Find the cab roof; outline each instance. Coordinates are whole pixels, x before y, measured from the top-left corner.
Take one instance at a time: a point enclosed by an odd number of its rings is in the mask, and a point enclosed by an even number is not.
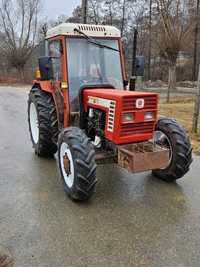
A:
[[[48,39],[59,35],[72,36],[81,36],[79,35],[81,34],[76,31],[73,30],[76,29],[77,29],[81,31],[89,36],[94,37],[113,37],[117,38],[121,37],[120,30],[113,26],[97,25],[85,24],[67,23],[63,23],[59,25],[54,27],[47,31],[47,35],[46,38]]]

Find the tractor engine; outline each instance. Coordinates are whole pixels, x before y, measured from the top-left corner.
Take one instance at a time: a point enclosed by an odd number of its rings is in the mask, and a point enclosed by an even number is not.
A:
[[[96,144],[95,144],[97,147],[100,146],[100,140],[104,138],[105,134],[104,135],[106,120],[106,112],[99,109],[95,109],[90,107],[88,112],[87,121],[87,132],[88,136],[90,136],[93,141],[96,141]]]
[[[96,147],[100,147],[103,140],[106,140],[118,145],[147,141],[153,138],[157,117],[158,101],[158,95],[155,93],[145,93],[111,89],[84,89],[84,110],[87,115],[87,133],[92,139]]]

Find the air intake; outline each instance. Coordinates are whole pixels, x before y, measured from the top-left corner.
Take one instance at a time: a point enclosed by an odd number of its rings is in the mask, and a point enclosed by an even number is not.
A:
[[[79,30],[84,31],[90,31],[105,32],[106,31],[105,27],[101,26],[96,26],[92,25],[94,26],[86,25],[80,25],[78,26]]]

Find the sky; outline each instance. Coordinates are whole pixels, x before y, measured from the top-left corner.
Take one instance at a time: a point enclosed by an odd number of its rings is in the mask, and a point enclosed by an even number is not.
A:
[[[43,6],[43,12],[42,10],[43,16],[48,17],[48,19],[56,19],[59,15],[64,14],[68,16],[70,16],[73,10],[76,6],[81,4],[81,0],[44,0],[43,2],[42,0]]]

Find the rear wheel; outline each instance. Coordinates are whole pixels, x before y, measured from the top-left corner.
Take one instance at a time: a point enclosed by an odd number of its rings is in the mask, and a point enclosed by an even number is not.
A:
[[[89,139],[82,130],[76,127],[70,127],[63,130],[59,136],[58,144],[59,150],[58,156],[60,172],[64,182],[64,186],[65,190],[70,197],[74,200],[84,201],[89,199],[95,191],[97,181],[96,176],[95,151],[93,146]]]
[[[170,152],[169,158],[169,162],[167,167],[163,169],[155,170],[153,172],[154,175],[168,182],[172,182],[182,177],[187,173],[192,162],[192,148],[187,134],[184,128],[178,124],[176,120],[167,118],[163,118],[158,120],[155,131],[155,136],[154,141],[159,145],[164,146],[168,148]]]
[[[28,104],[28,117],[29,129],[32,142],[35,153],[39,156],[47,157],[52,156],[56,153],[57,149],[58,127],[57,117],[56,110],[53,99],[51,94],[45,92],[38,88],[32,88],[29,95]]]

